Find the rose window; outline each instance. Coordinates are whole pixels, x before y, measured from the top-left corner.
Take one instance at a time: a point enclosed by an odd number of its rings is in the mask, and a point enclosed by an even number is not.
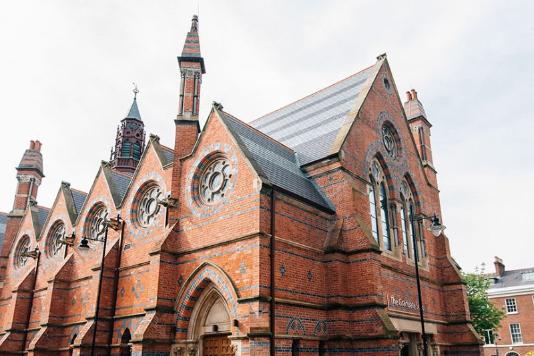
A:
[[[50,233],[47,245],[48,253],[51,257],[55,255],[62,249],[63,245],[61,241],[64,237],[65,233],[65,226],[62,222],[58,222],[60,223],[55,224]]]
[[[152,225],[156,217],[160,210],[159,199],[160,201],[163,195],[159,186],[153,185],[147,189],[143,192],[139,202],[138,213],[138,221],[141,226],[147,226]]]
[[[15,251],[14,260],[15,267],[20,268],[26,265],[28,258],[27,254],[28,254],[30,247],[30,241],[29,237],[27,235],[23,236],[19,242]]]
[[[106,228],[106,221],[108,216],[108,212],[104,206],[98,206],[95,208],[93,208],[93,212],[90,216],[90,219],[87,226],[87,237],[97,240],[102,240],[104,236]]]
[[[202,201],[207,204],[215,204],[221,201],[224,197],[229,185],[229,181],[232,176],[229,161],[225,158],[218,158],[209,164],[202,173],[199,182],[199,194]]]
[[[396,134],[393,128],[389,125],[384,125],[382,129],[382,137],[384,145],[385,148],[390,157],[395,158],[396,158],[398,153],[397,138]]]

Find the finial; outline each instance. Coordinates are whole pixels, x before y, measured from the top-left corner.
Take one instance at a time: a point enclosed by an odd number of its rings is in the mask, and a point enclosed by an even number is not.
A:
[[[193,15],[191,28],[190,32],[198,32],[198,15]]]
[[[139,92],[139,90],[135,82],[132,83],[134,87],[133,91],[134,95],[134,100],[136,100],[136,97]]]

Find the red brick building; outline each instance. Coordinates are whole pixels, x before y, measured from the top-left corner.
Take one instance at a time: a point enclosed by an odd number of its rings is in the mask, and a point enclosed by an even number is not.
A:
[[[17,170],[18,186],[13,209],[8,215],[2,254],[2,287],[0,301],[0,353],[39,355],[96,354],[173,355],[352,355],[417,355],[421,341],[412,238],[415,234],[420,267],[424,310],[431,355],[480,355],[479,339],[470,323],[465,291],[444,234],[436,238],[427,230],[429,222],[420,218],[441,215],[439,193],[430,142],[430,123],[414,89],[407,93],[407,101],[402,104],[386,56],[381,54],[372,66],[247,124],[224,111],[222,105],[215,103],[201,132],[198,117],[200,90],[205,69],[199,46],[198,19],[194,18],[179,60],[181,79],[178,114],[174,124],[176,139],[173,148],[166,147],[152,134],[145,147],[144,129],[136,98],[120,127],[111,161],[101,163],[93,184],[86,194],[63,182],[50,209],[36,205],[37,190],[44,176],[39,141],[32,142]]]
[[[487,331],[485,336],[484,355],[487,356],[497,355],[504,356],[534,356],[534,267],[507,271],[501,258],[495,257],[495,273],[492,277],[493,283],[488,291],[488,296],[492,303],[506,312],[505,317],[501,323],[501,327],[497,332]]]

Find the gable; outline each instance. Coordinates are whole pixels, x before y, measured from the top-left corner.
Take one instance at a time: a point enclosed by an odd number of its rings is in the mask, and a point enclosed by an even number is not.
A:
[[[111,179],[105,176],[111,171],[107,162],[102,162],[102,163],[89,192],[85,198],[81,209],[77,217],[76,224],[77,225],[79,221],[83,220],[94,204],[100,202],[104,204],[110,214],[114,213],[116,206],[115,199],[123,199],[115,194],[116,197],[113,197],[109,181]],[[123,188],[125,193],[127,187]]]
[[[251,122],[250,125],[294,150],[298,155],[300,164],[304,165],[321,159],[338,152],[347,130],[347,126],[351,125],[360,106],[367,93],[367,91],[384,59],[379,59],[376,64],[361,71],[328,87],[270,113]]]

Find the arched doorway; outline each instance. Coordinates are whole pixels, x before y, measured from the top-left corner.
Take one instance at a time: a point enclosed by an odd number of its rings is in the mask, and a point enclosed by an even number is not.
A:
[[[231,333],[231,320],[227,305],[224,299],[215,287],[211,284],[203,293],[192,313],[191,335],[194,340],[198,340],[199,346],[199,356],[234,356],[234,350],[228,337]]]
[[[123,333],[121,337],[120,350],[120,355],[123,356],[131,356],[131,347],[130,342],[131,338],[131,334],[130,329],[126,328]]]

